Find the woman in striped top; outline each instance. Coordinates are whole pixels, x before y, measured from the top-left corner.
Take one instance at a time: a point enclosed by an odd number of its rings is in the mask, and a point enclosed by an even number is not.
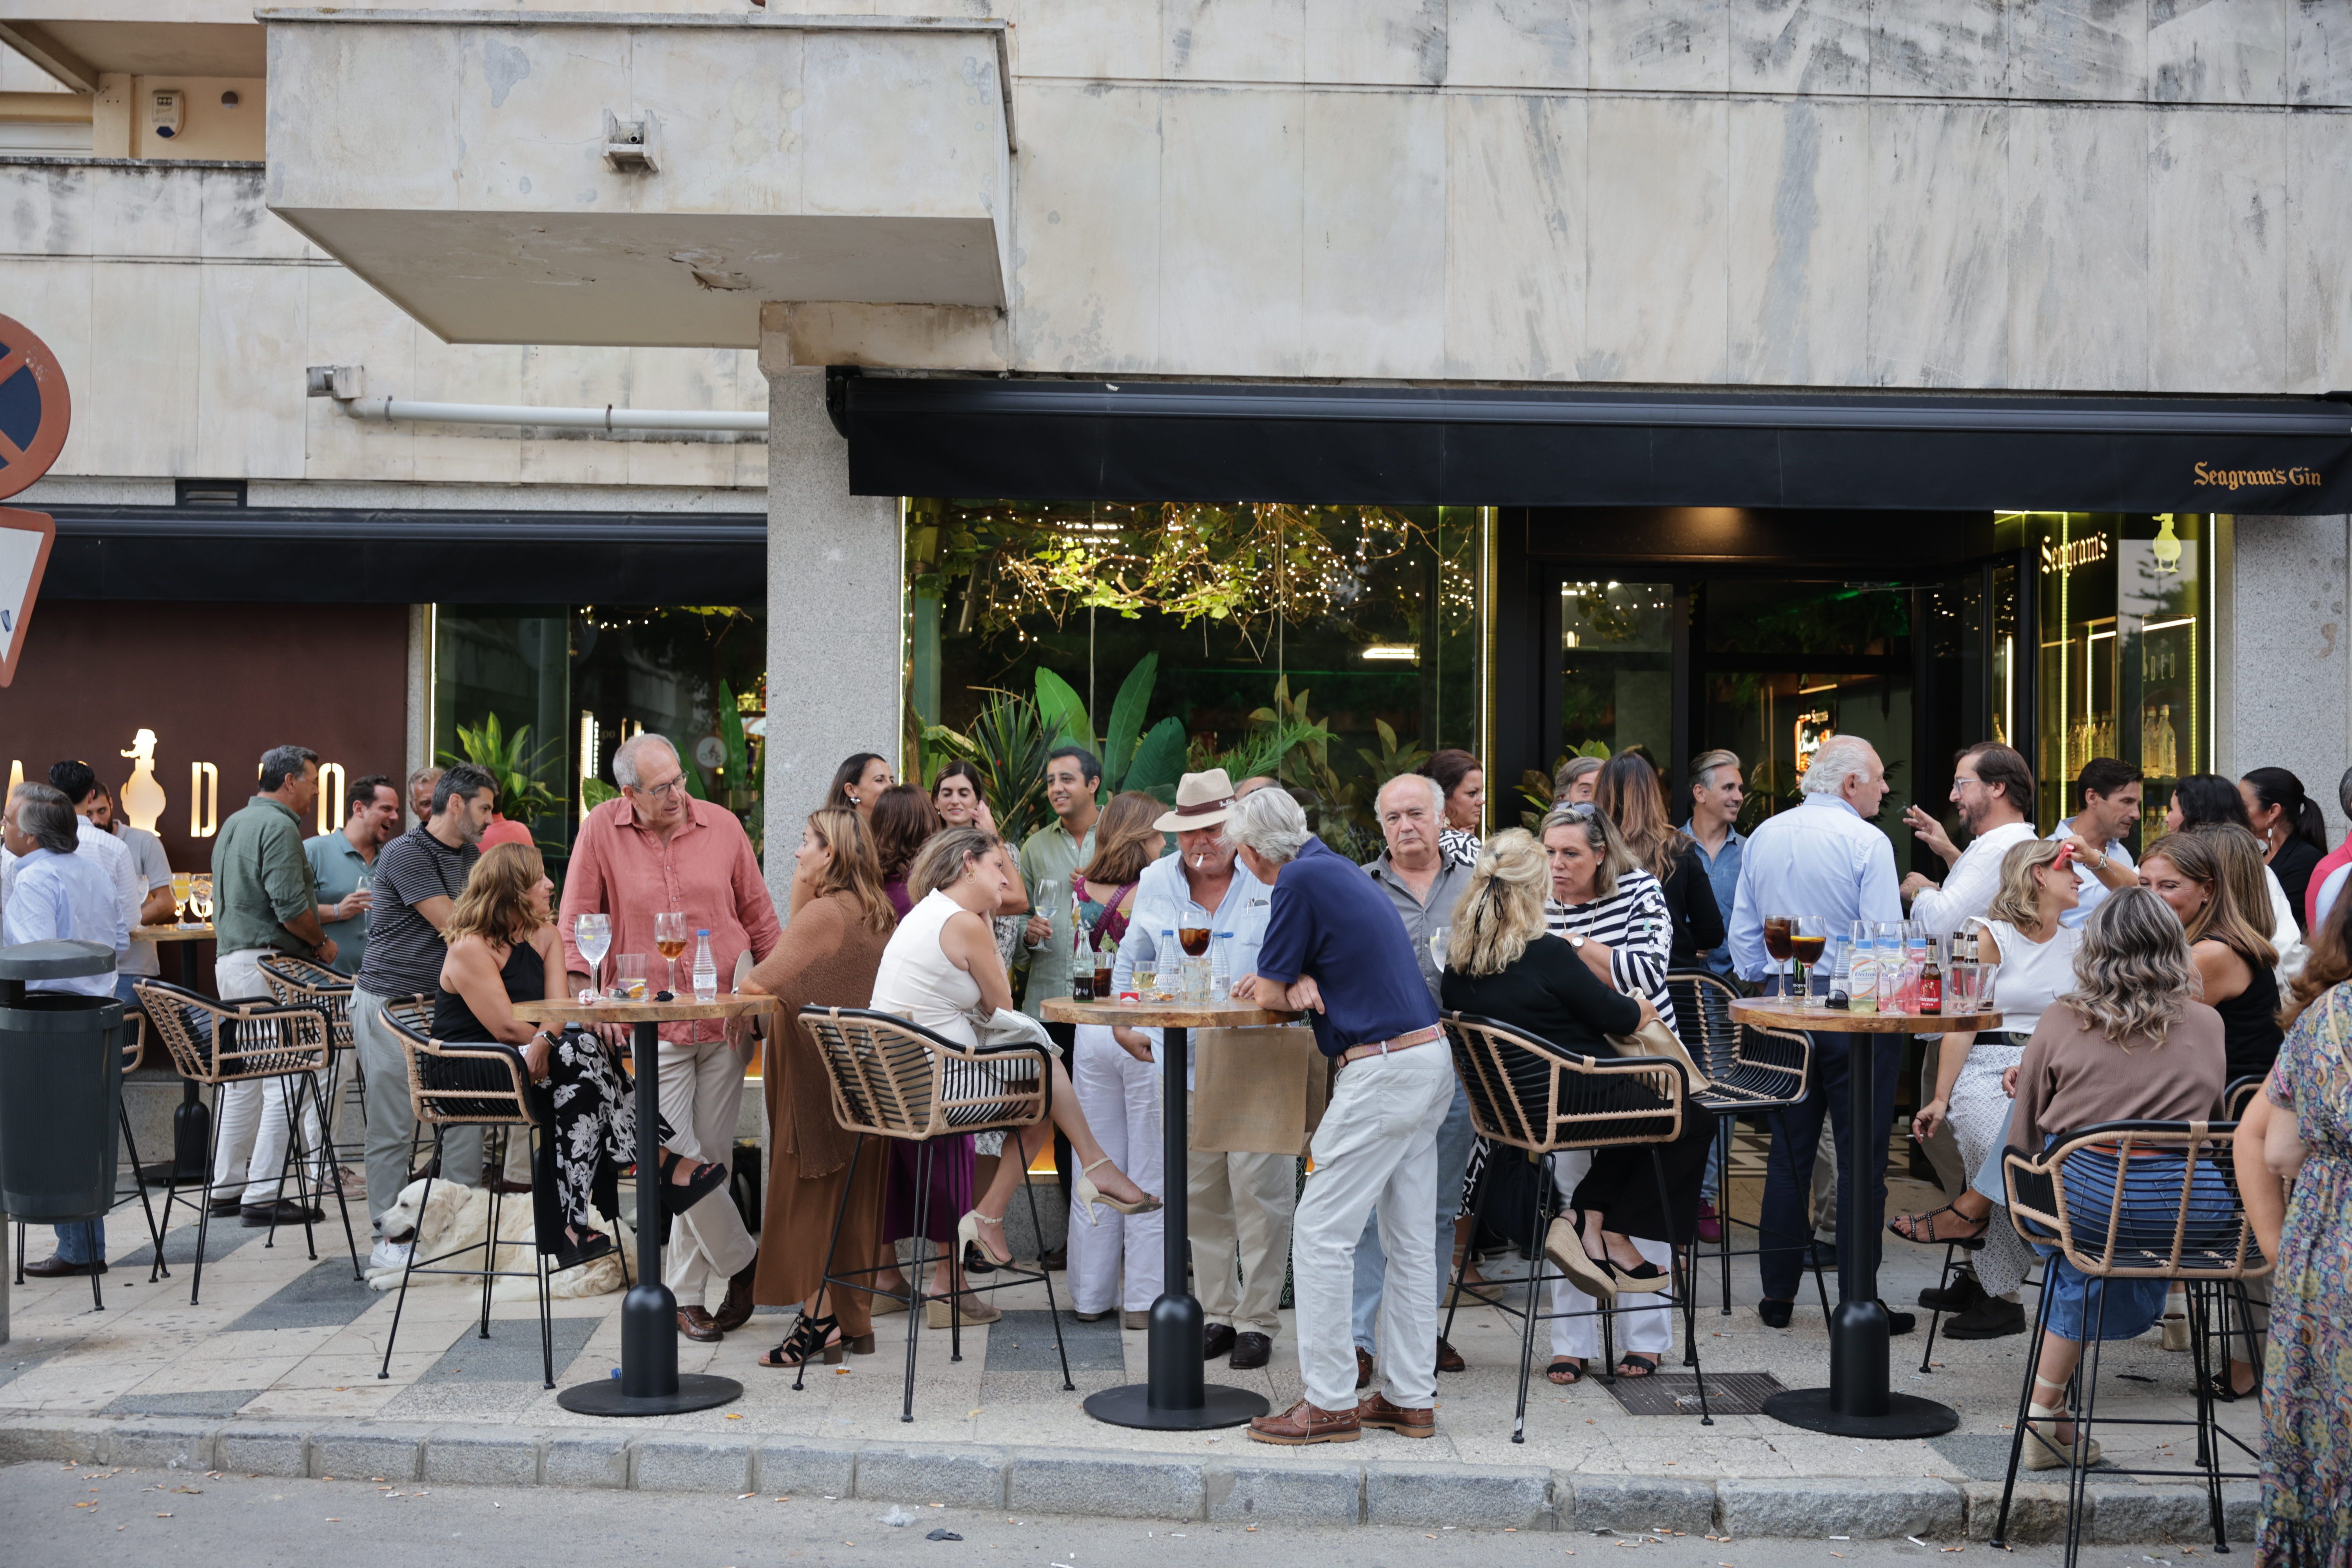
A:
[[[1540,837],[1550,865],[1551,890],[1545,905],[1547,931],[1568,941],[1596,975],[1622,994],[1648,999],[1669,1028],[1677,1023],[1665,983],[1674,923],[1664,890],[1654,876],[1636,866],[1620,834],[1605,816],[1557,806],[1542,822]]]

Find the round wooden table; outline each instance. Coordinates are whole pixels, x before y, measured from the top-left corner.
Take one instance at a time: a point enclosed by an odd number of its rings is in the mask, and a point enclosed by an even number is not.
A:
[[[156,1164],[141,1172],[145,1180],[160,1184],[200,1184],[206,1177],[212,1112],[193,1079],[184,1079],[184,1099],[173,1113],[173,1159],[171,1166]],[[211,922],[189,924],[132,926],[129,934],[133,941],[184,944],[179,950],[180,985],[192,991],[197,990],[195,942],[212,941],[215,933]]]
[[[1294,1023],[1300,1015],[1240,1004],[1221,1005],[1079,1003],[1064,998],[1045,1002],[1043,1014],[1048,1021],[1163,1029],[1164,1102],[1163,1289],[1149,1315],[1148,1383],[1113,1387],[1089,1395],[1083,1403],[1088,1414],[1108,1423],[1147,1429],[1195,1430],[1238,1426],[1270,1410],[1265,1398],[1247,1389],[1205,1384],[1203,1357],[1204,1321],[1201,1305],[1188,1289],[1189,1226],[1186,1175],[1189,1163],[1189,1099],[1176,1085],[1188,1080],[1190,1031],[1195,1028],[1247,1028]]]
[[[1840,1300],[1832,1315],[1830,1386],[1774,1394],[1762,1404],[1764,1413],[1789,1425],[1843,1436],[1915,1439],[1948,1433],[1958,1425],[1957,1412],[1942,1403],[1890,1391],[1890,1335],[1886,1311],[1877,1294],[1877,1237],[1885,1217],[1874,1194],[1871,1154],[1885,1149],[1889,1129],[1874,1122],[1874,1050],[1855,1049],[1848,1057],[1849,1127],[1856,1133],[1845,1150],[1852,1236],[1841,1235]],[[1730,1016],[1742,1025],[1820,1034],[1914,1036],[1996,1029],[2001,1026],[1999,1013],[1917,1015],[1801,1007],[1781,997],[1733,1000]]]
[[[571,1386],[558,1394],[561,1406],[576,1413],[601,1415],[656,1415],[696,1410],[733,1401],[743,1392],[736,1380],[706,1374],[680,1374],[677,1369],[676,1298],[662,1281],[657,1063],[658,1026],[665,1022],[734,1018],[772,1013],[780,1005],[772,995],[721,994],[710,1002],[548,1001],[515,1004],[514,1016],[529,1023],[632,1024],[636,1121],[636,1280],[622,1305],[622,1375]],[[712,1193],[704,1201],[730,1201],[724,1193]]]

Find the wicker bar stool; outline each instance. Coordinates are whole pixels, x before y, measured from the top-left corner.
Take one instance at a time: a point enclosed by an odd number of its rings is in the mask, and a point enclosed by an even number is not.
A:
[[[902,1421],[911,1422],[917,1353],[925,1310],[924,1270],[930,1250],[928,1233],[932,1142],[942,1136],[1034,1126],[1048,1119],[1051,1079],[1044,1048],[1027,1045],[988,1047],[965,1047],[892,1014],[865,1009],[808,1006],[799,1016],[817,1045],[828,1076],[837,1124],[858,1134],[827,1253],[822,1284],[907,1300],[908,1321]],[[833,1268],[842,1218],[867,1138],[896,1139],[918,1144],[914,1209],[915,1248],[906,1297],[873,1289],[879,1268],[837,1276]],[[1074,1392],[1049,1272],[996,1265],[986,1285],[965,1284],[974,1295],[1034,1281],[1044,1283],[1066,1389]],[[950,1360],[961,1361],[961,1295],[946,1291],[950,1315]],[[1041,1242],[1044,1235],[1033,1186],[1023,1183]],[[794,1389],[804,1387],[805,1359],[794,1378]]]
[[[363,1132],[358,1142],[336,1144],[331,1120],[321,1130],[331,1152],[331,1163],[340,1167],[347,1161],[356,1167],[364,1158],[365,1078],[354,1045],[349,1014],[352,978],[317,962],[278,953],[260,959],[257,964],[275,999],[282,1004],[308,1004],[327,1012],[332,1024],[332,1054],[323,1090],[327,1106],[355,1109]],[[343,1075],[346,1063],[351,1072],[347,1081]]]
[[[1658,1149],[1680,1135],[1688,1101],[1682,1064],[1653,1056],[1598,1058],[1570,1053],[1490,1019],[1451,1013],[1442,1018],[1477,1133],[1492,1145],[1494,1159],[1513,1149],[1538,1165],[1538,1196],[1524,1254],[1534,1260],[1522,1305],[1513,1305],[1505,1295],[1509,1286],[1464,1283],[1467,1259],[1457,1268],[1443,1336],[1450,1339],[1454,1313],[1465,1295],[1523,1321],[1523,1342],[1512,1442],[1523,1443],[1537,1324],[1566,1317],[1601,1316],[1605,1335],[1612,1330],[1615,1307],[1561,1313],[1539,1306],[1539,1288],[1566,1277],[1543,1251],[1544,1235],[1557,1204],[1549,1155],[1623,1146],[1647,1146],[1662,1208],[1670,1207]],[[1694,1292],[1684,1285],[1696,1277],[1677,1268],[1673,1286],[1644,1300],[1643,1307],[1681,1310],[1687,1349],[1685,1364],[1698,1368]],[[1702,1373],[1696,1379],[1704,1425],[1712,1425]],[[1477,1218],[1482,1222],[1488,1192],[1481,1190]]]
[[[1714,1196],[1719,1237],[1710,1249],[1703,1241],[1694,1247],[1695,1256],[1711,1250],[1718,1265],[1722,1314],[1731,1313],[1731,1259],[1761,1254],[1761,1228],[1732,1217],[1728,1197],[1733,1130],[1740,1115],[1769,1113],[1791,1109],[1804,1099],[1810,1079],[1811,1042],[1802,1032],[1738,1025],[1731,1016],[1730,1004],[1739,994],[1721,978],[1703,971],[1674,971],[1665,977],[1681,1038],[1709,1076],[1709,1085],[1690,1090],[1689,1104],[1716,1117],[1717,1180]],[[1807,1269],[1814,1278],[1825,1321],[1830,1311],[1822,1269],[1811,1252],[1808,1235]],[[1736,1224],[1759,1234],[1758,1247],[1734,1248],[1729,1228]]]
[[[2196,1469],[2107,1468],[2110,1475],[2197,1478],[2204,1482],[2216,1551],[2228,1552],[2221,1481],[2259,1479],[2260,1454],[2214,1420],[2204,1320],[2226,1287],[2269,1274],[2242,1208],[2232,1163],[2235,1127],[2226,1123],[2129,1121],[2084,1127],[2035,1159],[2012,1147],[2003,1159],[2011,1220],[2027,1241],[2054,1247],[2074,1270],[2094,1282],[2121,1279],[2173,1279],[2188,1285],[2197,1385],[2194,1418],[2107,1417],[2110,1426],[2192,1426],[2197,1434]],[[2094,1430],[2106,1295],[2097,1283],[2086,1358],[2076,1369],[2067,1416],[2029,1417],[2040,1346],[2055,1298],[2048,1264],[2013,1432],[2007,1477],[1990,1544],[2001,1548],[2030,1419],[2074,1421],[2077,1433],[2072,1452],[2084,1453]],[[2088,1466],[2068,1463],[2067,1564],[2078,1558]],[[2221,1468],[2225,1439],[2257,1468],[2232,1471]]]
[[[298,1205],[307,1212],[311,1205],[314,1163],[302,1149],[300,1098],[308,1095],[324,1130],[325,1106],[320,1086],[331,1054],[332,1020],[315,1005],[252,1002],[225,1003],[169,983],[143,978],[133,983],[142,1010],[183,1079],[219,1090],[231,1082],[262,1079],[282,1079],[289,1131],[287,1153],[278,1174],[280,1191],[289,1172],[294,1176]],[[199,1210],[197,1253],[190,1304],[198,1303],[210,1216],[220,1117],[214,1115],[203,1180],[194,1199],[183,1199],[175,1166],[168,1185],[158,1235],[168,1232],[173,1204],[190,1202]],[[354,1280],[362,1278],[346,1203],[338,1182],[334,1193],[352,1260]],[[306,1218],[303,1226],[309,1257],[318,1258],[313,1224]],[[164,1258],[159,1243],[150,1282],[162,1276]],[[264,1245],[274,1247],[275,1220]]]
[[[420,1260],[422,1217],[427,1207],[446,1129],[456,1126],[478,1126],[535,1136],[543,1129],[531,1100],[530,1074],[518,1047],[496,1042],[444,1042],[412,1024],[413,1008],[386,1006],[382,1016],[400,1040],[417,1122],[432,1129],[435,1164],[428,1168],[418,1205],[420,1226],[411,1243],[379,1377],[386,1380],[410,1282],[418,1273],[478,1276],[482,1284],[478,1338],[489,1339],[493,1283],[499,1278],[531,1279],[536,1285],[545,1388],[553,1389],[551,1304],[546,1257],[531,1245],[532,1268],[499,1268],[499,1248],[522,1245],[499,1240],[499,1220],[505,1194],[492,1187],[484,1238]],[[478,1251],[482,1254],[480,1267],[443,1267],[448,1260]]]

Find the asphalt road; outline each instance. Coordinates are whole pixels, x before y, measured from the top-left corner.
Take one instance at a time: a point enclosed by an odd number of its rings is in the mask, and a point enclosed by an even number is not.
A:
[[[845,1500],[750,1498],[232,1478],[33,1463],[0,1468],[0,1562],[51,1568],[452,1568],[488,1563],[572,1568],[1243,1568],[1339,1562],[1349,1568],[1507,1568],[1517,1563],[1559,1566],[1571,1557],[1613,1565],[1633,1550],[1649,1568],[1825,1568],[1901,1563],[1952,1564],[1977,1559],[2035,1568],[2062,1562],[2056,1547],[2021,1548],[2004,1554],[1975,1542],[1956,1550],[1904,1542],[1749,1541],[1360,1528],[1319,1530],[979,1514],[971,1510],[912,1508],[913,1523],[895,1528],[881,1520],[892,1505]],[[2084,1550],[2088,1568],[2203,1568],[2210,1551],[2102,1546]],[[961,1542],[927,1541],[933,1529],[959,1533]]]

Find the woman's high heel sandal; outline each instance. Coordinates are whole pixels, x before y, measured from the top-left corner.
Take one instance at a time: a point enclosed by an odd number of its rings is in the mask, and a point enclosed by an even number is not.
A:
[[[2072,1443],[2062,1444],[2033,1423],[2045,1422],[2054,1426],[2058,1422],[2071,1419],[2063,1405],[2052,1406],[2030,1404],[2021,1461],[2022,1468],[2031,1470],[2056,1469],[2073,1466],[2086,1468],[2098,1463],[2102,1455],[2098,1442],[2079,1432]]]
[[[564,1246],[559,1246],[553,1253],[555,1268],[560,1270],[572,1268],[614,1252],[614,1243],[606,1233],[591,1230]]]
[[[1137,1215],[1157,1211],[1162,1207],[1161,1200],[1148,1195],[1137,1202],[1116,1200],[1105,1195],[1089,1178],[1090,1171],[1113,1163],[1108,1155],[1083,1167],[1073,1182],[1073,1196],[1087,1215],[1089,1225],[1099,1224],[1094,1210],[1098,1204],[1124,1215]]]
[[[664,1152],[659,1160],[661,1203],[666,1213],[674,1216],[685,1214],[710,1194],[728,1184],[729,1173],[725,1166],[715,1163],[704,1163],[695,1168],[687,1183],[682,1184],[672,1182],[671,1175],[683,1156],[674,1152]]]
[[[1671,1288],[1673,1276],[1647,1258],[1632,1267],[1604,1257],[1597,1260],[1601,1268],[1610,1275],[1617,1293],[1662,1291]]]
[[[803,1311],[785,1341],[761,1356],[759,1364],[768,1368],[791,1369],[803,1365],[813,1356],[830,1365],[841,1363],[846,1350],[855,1349],[857,1353],[874,1353],[874,1334],[861,1335],[853,1346],[841,1340],[837,1315],[814,1317]]]
[[[1612,1302],[1619,1287],[1618,1279],[1587,1251],[1581,1237],[1581,1214],[1572,1208],[1555,1218],[1548,1228],[1545,1244],[1545,1256],[1559,1268],[1575,1289],[1598,1300]]]
[[[966,1255],[975,1249],[986,1259],[992,1269],[1010,1264],[1013,1260],[1009,1253],[1002,1258],[997,1257],[981,1238],[980,1226],[983,1224],[996,1226],[1001,1235],[1003,1223],[1003,1219],[982,1215],[976,1211],[966,1211],[959,1222],[957,1232],[960,1254]]]

